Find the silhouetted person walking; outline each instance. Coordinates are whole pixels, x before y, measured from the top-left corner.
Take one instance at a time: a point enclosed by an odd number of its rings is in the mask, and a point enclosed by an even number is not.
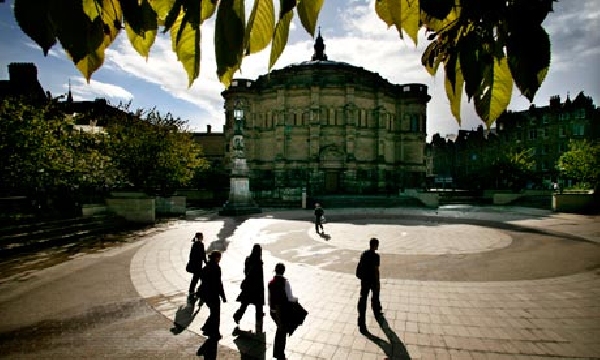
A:
[[[273,357],[279,360],[285,359],[286,334],[288,325],[290,309],[290,303],[298,301],[293,295],[292,290],[288,280],[284,277],[285,267],[283,263],[277,263],[275,267],[275,275],[269,283],[268,288],[269,292],[268,301],[270,308],[270,314],[276,325],[276,331],[273,350]]]
[[[322,207],[321,207],[319,203],[316,203],[314,212],[315,218],[315,229],[317,233],[320,233],[319,229],[324,232],[323,226],[322,219],[324,215],[324,211]]]
[[[358,325],[361,333],[367,332],[365,319],[366,311],[366,305],[369,292],[372,292],[371,305],[375,318],[378,319],[382,316],[382,310],[380,302],[380,275],[379,271],[380,263],[380,256],[376,252],[379,246],[379,240],[376,238],[371,238],[369,243],[370,249],[363,252],[357,266],[356,275],[361,281],[360,296],[357,307],[358,309]]]
[[[186,270],[193,274],[190,284],[189,289],[189,298],[192,299],[196,292],[196,287],[200,278],[201,273],[203,265],[207,263],[206,255],[204,246],[203,241],[203,235],[201,232],[197,232],[192,240],[192,246],[190,251],[188,264]]]
[[[221,269],[219,265],[222,255],[220,251],[213,251],[209,257],[209,261],[206,267],[203,269],[201,277],[202,282],[199,288],[200,299],[206,303],[210,310],[210,314],[202,328],[203,334],[209,338],[218,340],[221,338],[220,329],[220,309],[221,305],[220,300],[226,302],[223,285],[221,277]]]
[[[264,300],[264,277],[263,272],[262,249],[259,244],[255,244],[250,255],[246,257],[244,269],[245,277],[241,285],[241,291],[236,300],[241,303],[240,308],[234,313],[233,318],[237,325],[243,316],[249,304],[253,304],[255,307],[255,312],[256,328],[261,329],[263,313]]]

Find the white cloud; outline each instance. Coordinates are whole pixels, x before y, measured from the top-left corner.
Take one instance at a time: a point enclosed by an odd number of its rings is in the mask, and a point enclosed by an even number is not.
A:
[[[327,19],[328,28],[322,27],[321,32],[325,39],[326,52],[330,60],[346,62],[376,72],[393,83],[410,83],[415,82],[427,84],[432,98],[428,108],[428,135],[438,132],[443,134],[474,128],[482,123],[475,114],[472,103],[468,103],[465,96],[461,107],[463,121],[460,127],[451,115],[444,87],[443,70],[434,77],[430,76],[421,65],[421,56],[427,44],[424,31],[420,31],[417,46],[405,35],[402,41],[395,28],[389,28],[379,19],[374,10],[374,0],[346,2],[342,7],[333,0],[327,0],[324,6],[330,6],[327,11],[328,16],[337,16],[334,21]],[[161,35],[157,38],[147,61],[135,52],[124,35],[120,36],[106,52],[105,69],[126,73],[160,87],[164,91],[175,97],[198,107],[199,113],[208,114],[203,118],[197,120],[197,128],[203,129],[206,123],[223,124],[223,100],[220,94],[224,88],[217,78],[213,41],[214,31],[214,17],[202,26],[202,56],[200,76],[189,89],[187,76],[172,50],[169,36]],[[552,64],[546,80],[536,97],[545,105],[550,95],[566,93],[568,86],[576,86],[567,71],[590,72],[593,77],[600,54],[600,36],[596,29],[600,24],[600,9],[596,0],[556,2],[555,13],[550,14],[544,24],[551,37],[552,45]],[[309,60],[313,52],[313,41],[301,27],[295,26],[299,41],[291,41],[275,65],[275,69],[299,62]],[[261,52],[245,58],[241,70],[235,76],[253,79],[268,72],[270,47]],[[515,88],[511,108],[522,109],[528,104]],[[594,84],[591,88],[593,98],[600,96],[598,86]],[[247,2],[247,17],[251,11]]]
[[[188,77],[182,65],[177,59],[175,54],[172,50],[170,38],[164,35],[158,35],[147,60],[140,56],[131,46],[126,36],[121,35],[116,39],[115,44],[106,50],[106,64],[109,68],[124,72],[158,86],[164,91],[176,98],[183,100],[195,105],[200,109],[208,113],[208,118],[203,119],[201,123],[223,122],[222,99],[220,93],[224,88],[217,78],[214,51],[212,44],[213,32],[212,27],[205,24],[202,28],[202,43],[201,47],[202,55],[200,74],[191,87],[188,87]]]
[[[75,100],[88,100],[96,98],[108,98],[125,100],[129,100],[134,98],[133,94],[122,87],[112,84],[100,82],[92,79],[88,84],[84,78],[81,77],[75,78],[71,84],[71,91]],[[62,86],[68,91],[69,85],[66,84]]]

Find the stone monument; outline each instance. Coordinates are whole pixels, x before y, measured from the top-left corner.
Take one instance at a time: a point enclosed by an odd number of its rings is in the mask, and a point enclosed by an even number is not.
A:
[[[231,141],[232,157],[230,181],[230,189],[229,198],[218,215],[232,216],[258,213],[262,211],[253,200],[249,185],[249,170],[246,161],[244,149],[243,128],[244,112],[237,103],[234,112],[234,133]]]

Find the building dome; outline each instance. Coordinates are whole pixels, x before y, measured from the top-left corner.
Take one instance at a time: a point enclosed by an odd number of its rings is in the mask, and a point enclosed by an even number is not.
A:
[[[420,186],[425,176],[424,152],[426,132],[426,107],[430,97],[424,84],[392,84],[377,73],[347,63],[329,60],[325,53],[325,45],[319,30],[311,60],[292,64],[254,79],[234,79],[228,89],[224,91],[226,120],[224,129],[226,145],[233,137],[233,113],[243,113],[246,156],[252,179],[251,183],[255,190],[270,189],[297,189],[306,188],[309,194],[342,193],[376,193],[404,187]],[[226,148],[226,159],[231,152]]]

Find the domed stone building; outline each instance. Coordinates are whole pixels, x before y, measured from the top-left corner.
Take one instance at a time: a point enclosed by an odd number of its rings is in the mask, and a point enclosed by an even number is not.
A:
[[[425,179],[426,108],[430,97],[424,84],[392,84],[376,73],[342,62],[327,60],[323,39],[319,33],[314,46],[315,52],[310,61],[293,64],[260,76],[255,80],[234,78],[230,87],[222,93],[225,100],[225,165],[230,164],[237,143],[233,144],[236,120],[241,118],[245,157],[250,173],[250,186],[255,194],[264,191],[299,191],[304,187],[310,196],[322,194],[374,194],[421,186]]]

